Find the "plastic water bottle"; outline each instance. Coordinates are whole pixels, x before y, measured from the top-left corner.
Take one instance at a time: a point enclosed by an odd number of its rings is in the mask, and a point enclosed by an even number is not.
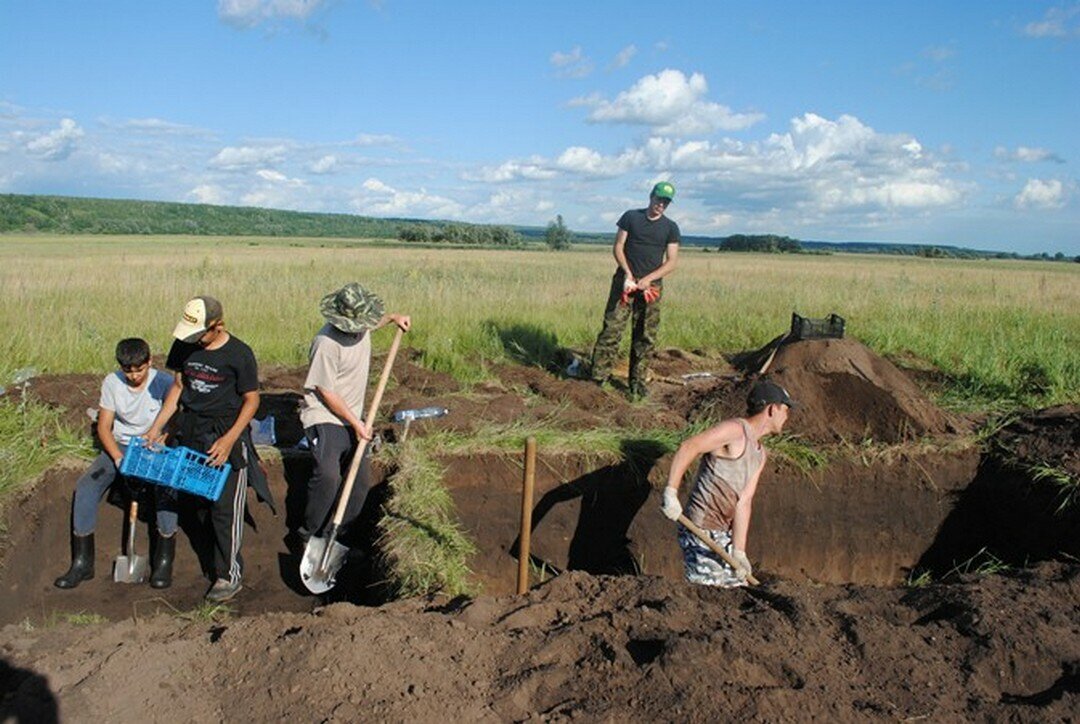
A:
[[[392,416],[392,422],[397,423],[401,423],[421,419],[440,417],[448,414],[448,408],[435,406],[425,407],[426,408],[402,410],[396,411]]]

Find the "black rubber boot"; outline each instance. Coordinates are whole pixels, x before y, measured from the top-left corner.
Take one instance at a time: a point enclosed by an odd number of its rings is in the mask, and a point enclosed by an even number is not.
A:
[[[84,581],[94,578],[94,533],[84,536],[72,535],[72,562],[70,568],[65,574],[54,581],[55,586],[62,589],[69,589],[74,588]]]
[[[157,538],[157,543],[154,557],[152,563],[152,574],[150,578],[151,588],[162,589],[170,587],[172,582],[172,574],[175,551],[176,535],[166,537],[159,534]]]

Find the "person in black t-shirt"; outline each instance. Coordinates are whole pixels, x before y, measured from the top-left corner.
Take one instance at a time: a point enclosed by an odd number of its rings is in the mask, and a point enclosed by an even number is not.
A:
[[[257,363],[251,347],[226,331],[221,304],[213,297],[201,296],[189,301],[173,334],[175,339],[165,366],[179,374],[147,436],[151,443],[163,442],[165,426],[176,412],[180,412],[172,442],[207,454],[211,465],[232,464],[232,469],[220,497],[211,504],[211,518],[215,541],[214,562],[216,579],[205,597],[211,602],[229,601],[240,590],[243,563],[240,551],[246,502],[246,488],[250,482],[260,497],[273,507],[273,502],[257,461],[248,426],[259,406]]]
[[[632,337],[628,380],[630,398],[637,399],[645,398],[648,366],[655,345],[660,316],[660,300],[663,278],[675,268],[681,236],[677,224],[663,214],[676,192],[670,182],[660,182],[653,187],[648,208],[627,210],[619,220],[613,251],[618,266],[613,276],[603,319],[603,326],[594,346],[591,369],[592,379],[600,385],[608,381],[628,317],[632,317]]]

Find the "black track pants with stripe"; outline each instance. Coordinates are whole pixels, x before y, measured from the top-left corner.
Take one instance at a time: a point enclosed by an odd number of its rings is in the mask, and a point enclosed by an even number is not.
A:
[[[214,535],[214,566],[216,577],[234,583],[241,582],[243,563],[241,551],[246,505],[246,495],[248,472],[246,467],[231,472],[219,498],[211,507],[211,519]],[[244,458],[248,459],[246,447]]]

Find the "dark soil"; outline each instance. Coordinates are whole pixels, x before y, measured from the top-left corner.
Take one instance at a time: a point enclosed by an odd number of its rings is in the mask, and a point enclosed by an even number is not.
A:
[[[754,590],[716,590],[649,576],[594,577],[583,573],[566,573],[520,597],[483,598],[435,606],[415,599],[370,609],[341,603],[310,613],[278,613],[205,624],[158,617],[87,626],[61,625],[29,631],[12,625],[0,630],[2,715],[21,721],[151,721],[155,720],[234,721],[651,721],[796,720],[861,721],[1070,721],[1080,709],[1080,567],[1048,564],[1034,570],[912,590],[798,585],[782,582]]]
[[[168,614],[193,610],[206,588],[198,512],[189,510],[173,588],[163,591],[111,582],[110,563],[121,540],[122,500],[101,509],[95,579],[70,592],[51,587],[67,565],[70,496],[80,470],[55,469],[6,508],[7,531],[0,558],[0,683],[0,720],[318,720],[641,721],[790,720],[1067,721],[1080,709],[1080,514],[1060,509],[1060,489],[1031,475],[1033,465],[1051,465],[1076,475],[1080,420],[1076,406],[1031,413],[998,432],[988,454],[960,442],[971,423],[939,410],[905,373],[851,339],[784,344],[771,363],[770,374],[800,402],[788,429],[830,458],[826,467],[805,471],[774,457],[761,481],[748,550],[764,586],[750,590],[714,590],[685,584],[672,524],[656,510],[670,460],[653,443],[628,436],[620,459],[539,453],[532,551],[535,588],[524,597],[513,596],[522,468],[519,456],[485,455],[445,459],[447,484],[479,554],[470,562],[486,594],[472,600],[384,601],[371,532],[389,486],[377,486],[350,541],[357,553],[330,599],[320,601],[302,589],[290,537],[310,468],[297,415],[305,369],[263,369],[263,417],[273,414],[279,452],[266,466],[281,509],[276,517],[252,499],[245,535],[245,588],[233,605],[234,615],[214,624]],[[382,412],[434,405],[446,406],[448,416],[414,423],[411,436],[537,421],[575,431],[599,427],[684,429],[689,423],[742,413],[754,353],[726,361],[668,349],[657,356],[648,403],[631,404],[619,393],[531,365],[502,365],[492,382],[466,391],[449,377],[422,368],[415,350],[399,358]],[[66,421],[86,427],[101,384],[97,375],[66,375],[33,379],[25,393],[60,409]],[[111,623],[80,625],[63,622],[70,613],[103,614]],[[916,589],[894,584],[929,571],[932,584]],[[384,422],[377,431],[391,441],[401,430]],[[139,550],[147,551],[148,523],[139,525]]]

